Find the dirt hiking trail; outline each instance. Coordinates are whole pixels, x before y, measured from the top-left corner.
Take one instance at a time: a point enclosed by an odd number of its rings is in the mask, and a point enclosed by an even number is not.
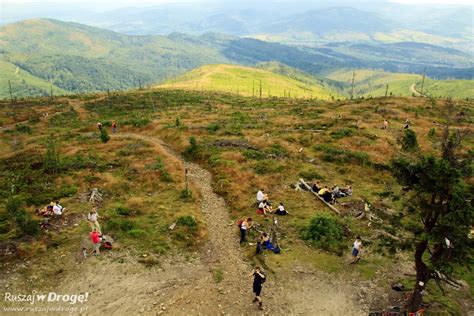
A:
[[[223,199],[213,192],[211,174],[196,164],[184,162],[181,157],[159,139],[139,134],[129,133],[113,134],[111,138],[128,138],[149,142],[159,151],[180,162],[188,169],[188,178],[192,185],[200,190],[200,203],[208,231],[208,239],[200,251],[191,258],[169,257],[165,259],[159,258],[159,264],[149,267],[137,262],[136,258],[128,254],[114,252],[96,257],[88,257],[78,268],[78,274],[69,273],[55,289],[59,293],[89,292],[86,315],[226,315],[366,315],[367,307],[356,304],[354,294],[358,291],[354,286],[321,272],[311,271],[296,264],[293,270],[288,273],[267,273],[268,280],[263,287],[262,295],[264,303],[264,310],[259,310],[256,304],[252,304],[252,279],[249,275],[253,267],[243,260],[243,251],[238,244],[237,226],[228,224],[231,222],[227,205]],[[216,273],[222,274],[222,281],[216,282]]]

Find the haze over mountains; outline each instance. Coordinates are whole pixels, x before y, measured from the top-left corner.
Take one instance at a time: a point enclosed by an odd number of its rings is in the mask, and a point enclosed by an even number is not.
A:
[[[0,29],[0,67],[7,75],[0,79],[0,96],[6,96],[6,80],[14,80],[16,93],[46,94],[45,87],[51,83],[60,91],[80,92],[110,89],[125,89],[146,84],[154,84],[207,64],[231,63],[249,66],[262,62],[276,61],[320,77],[341,69],[380,69],[391,72],[422,74],[425,70],[428,76],[439,79],[473,79],[473,7],[453,6],[408,6],[382,1],[368,1],[355,4],[350,1],[326,2],[264,2],[259,3],[243,2],[236,3],[224,2],[177,4],[166,4],[150,7],[108,9],[103,7],[78,7],[73,3],[68,6],[45,4],[40,9],[4,4]],[[75,21],[80,23],[63,22],[59,20]]]

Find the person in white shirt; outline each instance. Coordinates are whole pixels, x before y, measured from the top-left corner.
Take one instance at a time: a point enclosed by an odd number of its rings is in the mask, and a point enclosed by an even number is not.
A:
[[[53,205],[53,211],[54,215],[61,216],[64,212],[65,209],[59,204],[59,201],[56,201]]]
[[[97,232],[101,235],[102,235],[100,226],[98,220],[99,216],[97,212],[97,208],[95,206],[88,214],[87,219],[91,227],[91,231],[97,230]]]
[[[264,190],[262,189],[260,189],[257,193],[257,202],[259,203],[263,201],[265,196],[264,194]]]
[[[287,215],[289,214],[285,209],[284,205],[281,201],[275,213],[277,215]]]
[[[245,220],[243,220],[240,226],[240,231],[241,235],[240,244],[244,243],[246,240],[247,231],[251,228],[252,228],[252,218],[248,218]]]
[[[353,259],[352,263],[357,263],[360,259],[359,255],[362,247],[362,243],[361,238],[360,236],[357,236],[355,241],[354,242],[352,253]]]

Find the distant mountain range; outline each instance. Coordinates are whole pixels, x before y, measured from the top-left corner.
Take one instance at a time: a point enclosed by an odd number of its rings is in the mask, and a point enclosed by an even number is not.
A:
[[[276,61],[318,76],[342,68],[375,68],[389,71],[422,73],[426,67],[427,75],[437,78],[473,78],[472,55],[458,50],[434,45],[411,42],[390,43],[370,42],[349,42],[329,43],[315,47],[285,45],[256,39],[209,33],[197,36],[180,33],[172,33],[167,36],[137,36],[120,34],[112,31],[80,24],[48,19],[35,19],[0,26],[0,67],[2,74],[0,81],[0,96],[8,96],[8,79],[12,84],[13,91],[17,96],[49,94],[48,84],[52,84],[57,91],[75,93],[111,89],[126,89],[143,85],[155,84],[206,64],[228,64],[253,65],[263,62]],[[366,28],[365,23],[359,23],[360,31]],[[305,25],[303,17],[299,25]]]

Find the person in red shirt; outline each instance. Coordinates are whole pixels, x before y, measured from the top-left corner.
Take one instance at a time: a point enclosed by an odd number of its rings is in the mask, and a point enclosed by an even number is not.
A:
[[[117,124],[115,120],[113,120],[112,123],[112,132],[115,133],[116,133],[117,129]]]
[[[99,250],[101,243],[100,235],[99,234],[95,228],[94,231],[90,233],[90,238],[93,244],[93,253],[94,251],[97,255],[100,254],[100,250]]]

